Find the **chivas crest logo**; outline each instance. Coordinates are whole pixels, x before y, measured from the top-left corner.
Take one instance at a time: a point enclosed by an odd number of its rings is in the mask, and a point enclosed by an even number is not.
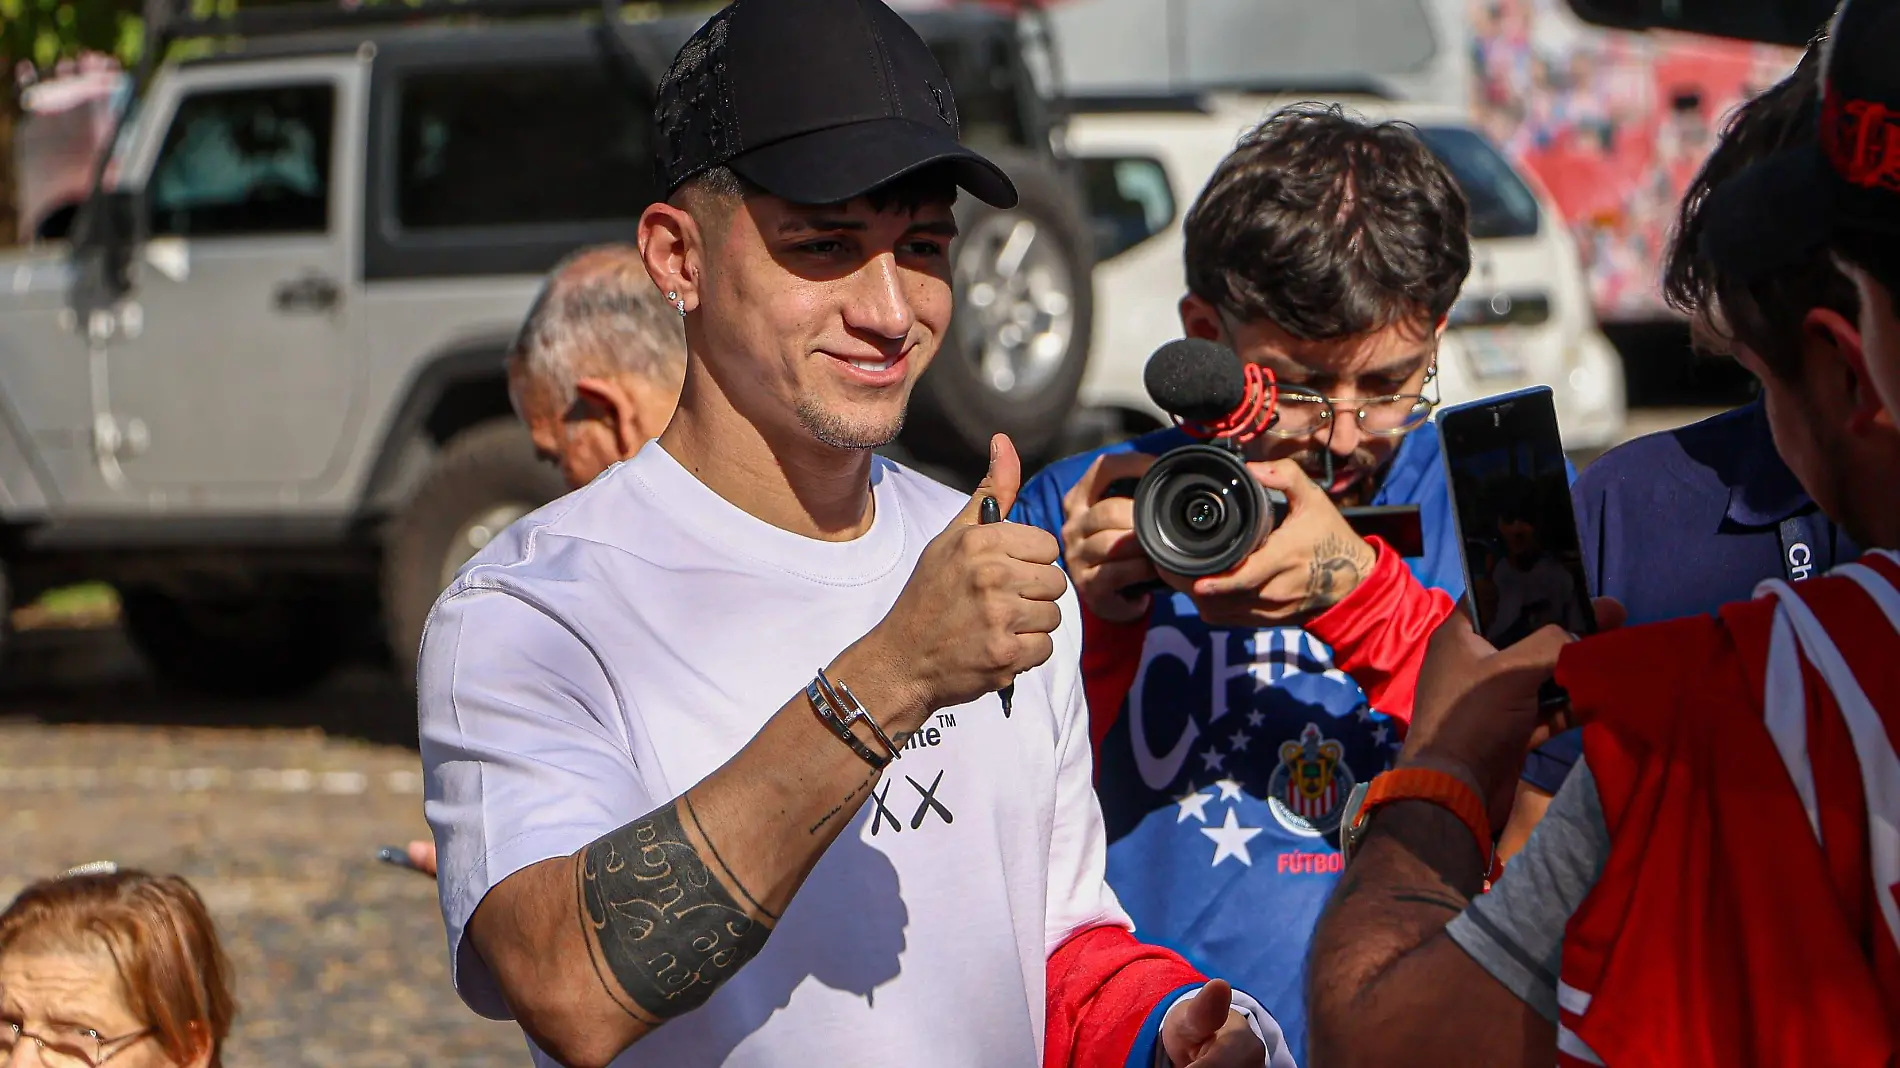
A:
[[[1290,829],[1304,833],[1329,834],[1336,830],[1345,801],[1355,783],[1351,770],[1344,764],[1344,747],[1339,741],[1324,737],[1315,723],[1307,723],[1298,740],[1282,743],[1279,752],[1279,765],[1271,776],[1268,788],[1272,810]]]

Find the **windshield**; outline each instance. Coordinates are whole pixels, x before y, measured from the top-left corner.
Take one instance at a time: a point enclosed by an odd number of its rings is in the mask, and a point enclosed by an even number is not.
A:
[[[1532,237],[1538,232],[1540,212],[1534,195],[1499,152],[1483,136],[1463,127],[1419,127],[1421,138],[1450,171],[1466,197],[1470,208],[1470,233],[1473,240]]]

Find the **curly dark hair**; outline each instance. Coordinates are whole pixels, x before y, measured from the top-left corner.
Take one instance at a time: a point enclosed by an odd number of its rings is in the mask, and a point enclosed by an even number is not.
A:
[[[1365,121],[1338,107],[1306,102],[1281,109],[1247,132],[1215,172],[1184,219],[1186,275],[1189,291],[1243,321],[1266,320],[1303,340],[1330,340],[1358,335],[1427,316],[1435,323],[1449,311],[1471,267],[1467,201],[1446,168],[1407,123]]]
[[[1811,309],[1827,307],[1853,320],[1860,307],[1855,289],[1824,248],[1816,248],[1803,261],[1748,281],[1720,271],[1699,249],[1705,226],[1703,210],[1711,192],[1756,161],[1794,145],[1811,142],[1817,137],[1822,36],[1815,37],[1794,73],[1732,112],[1717,145],[1686,192],[1664,265],[1664,296],[1669,305],[1691,316],[1698,347],[1720,352],[1741,344],[1752,350],[1777,377],[1791,381],[1801,373],[1803,320]]]

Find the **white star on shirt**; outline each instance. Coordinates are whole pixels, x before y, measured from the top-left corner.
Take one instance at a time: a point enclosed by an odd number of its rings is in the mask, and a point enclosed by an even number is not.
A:
[[[1201,755],[1207,770],[1212,771],[1223,770],[1224,755],[1211,748]]]
[[[1382,725],[1372,731],[1372,736],[1375,744],[1382,745],[1386,744],[1389,732],[1386,726]]]
[[[1216,850],[1211,866],[1216,867],[1226,858],[1231,857],[1238,859],[1246,866],[1251,866],[1251,857],[1247,843],[1261,832],[1261,828],[1243,827],[1238,825],[1234,808],[1230,806],[1227,811],[1225,821],[1220,827],[1201,827],[1201,833],[1216,842]]]
[[[1256,728],[1260,727],[1264,721],[1264,714],[1257,709],[1247,712],[1247,718],[1249,726]]]
[[[1191,815],[1202,823],[1207,823],[1207,817],[1204,810],[1207,804],[1214,800],[1214,795],[1209,795],[1195,791],[1176,799],[1176,803],[1181,807],[1177,817],[1177,823],[1183,822]]]
[[[1241,795],[1241,784],[1229,777],[1210,784],[1220,790],[1220,800],[1238,800]]]
[[[1245,750],[1249,740],[1247,735],[1236,729],[1234,734],[1230,735],[1229,739],[1231,752],[1242,752]]]

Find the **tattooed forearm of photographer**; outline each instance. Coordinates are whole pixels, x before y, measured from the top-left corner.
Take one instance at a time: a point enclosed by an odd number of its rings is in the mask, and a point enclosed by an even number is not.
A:
[[[582,851],[577,871],[579,912],[597,976],[610,997],[631,1016],[653,1027],[699,1006],[761,950],[779,916],[759,904],[725,864],[695,813],[689,793],[647,816],[598,839]]]

